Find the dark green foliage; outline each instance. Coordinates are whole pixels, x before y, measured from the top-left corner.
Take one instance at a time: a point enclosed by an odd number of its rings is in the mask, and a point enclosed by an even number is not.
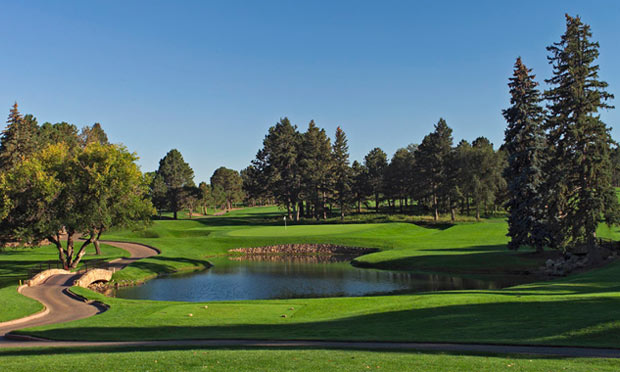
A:
[[[370,193],[374,195],[375,203],[375,209],[377,213],[379,212],[380,196],[383,191],[385,174],[387,167],[387,156],[384,151],[377,147],[371,150],[364,158],[364,166],[367,171],[367,177]]]
[[[223,167],[221,167],[215,170],[210,180],[212,187],[220,187],[224,194],[226,209],[230,210],[234,203],[241,201],[243,198],[242,185],[242,181],[241,177],[237,171]]]
[[[331,190],[332,180],[332,171],[333,163],[330,140],[324,129],[319,129],[313,121],[311,121],[306,132],[303,134],[299,151],[299,167],[302,183],[302,195],[311,205],[308,206],[310,210],[306,215],[315,217],[316,219],[323,218],[327,218],[327,212],[326,205],[328,194]]]
[[[279,203],[287,208],[288,219],[292,219],[294,214],[295,221],[299,219],[299,211],[298,206],[302,185],[302,176],[300,172],[299,157],[299,151],[302,141],[302,137],[295,126],[290,123],[289,119],[285,117],[278,122],[275,126],[271,127],[263,142],[263,149],[259,151],[254,163],[260,169],[264,172],[264,179],[268,181],[267,187]]]
[[[547,48],[550,53],[548,59],[553,68],[553,77],[547,81],[552,87],[544,93],[548,101],[549,117],[547,123],[549,148],[551,153],[546,172],[550,176],[545,187],[549,214],[548,227],[552,246],[562,249],[596,246],[596,228],[603,218],[609,224],[618,222],[618,203],[612,183],[613,167],[610,158],[612,140],[607,126],[602,122],[598,113],[599,109],[614,108],[605,102],[614,97],[606,91],[607,83],[599,80],[598,74],[599,66],[594,63],[599,55],[599,43],[591,41],[590,27],[582,22],[580,18],[566,15],[566,30],[560,41]]]
[[[165,157],[160,160],[159,167],[156,173],[160,176],[166,186],[167,196],[167,205],[172,211],[176,220],[177,218],[177,212],[186,206],[186,199],[185,186],[194,186],[194,173],[190,166],[184,160],[181,154],[178,150],[174,149],[168,152]]]
[[[68,149],[73,152],[76,152],[78,147],[80,147],[80,140],[78,134],[78,130],[75,125],[64,122],[52,124],[46,121],[40,128],[39,135],[39,146],[44,147],[53,144],[63,143],[67,145]]]
[[[534,246],[538,252],[542,251],[546,243],[545,201],[542,195],[542,186],[544,181],[543,168],[546,144],[543,126],[544,114],[541,105],[541,95],[534,80],[535,76],[522,62],[521,58],[517,58],[513,76],[510,80],[511,107],[502,111],[508,125],[505,134],[504,148],[507,154],[508,165],[503,172],[507,182],[508,200],[506,205],[509,213],[508,219],[509,231],[507,235],[511,238],[508,247],[513,250],[525,245]]]
[[[385,185],[384,190],[387,197],[391,200],[391,203],[393,210],[396,206],[396,200],[399,200],[400,212],[403,213],[403,209],[411,192],[411,186],[414,182],[413,178],[415,162],[414,156],[412,152],[405,148],[401,148],[396,151],[391,160],[386,170],[385,177]]]
[[[360,213],[361,211],[361,205],[372,192],[371,186],[369,180],[368,169],[362,164],[355,160],[352,165],[351,171],[352,189],[353,199],[357,206],[357,212]]]
[[[448,184],[447,163],[452,146],[452,129],[448,127],[446,122],[442,117],[435,126],[435,131],[425,136],[416,153],[415,161],[417,165],[417,176],[420,181],[419,184],[421,194],[428,200],[433,212],[434,219],[438,221],[440,204],[442,198],[446,198],[449,192]]]
[[[17,103],[16,102],[11,110],[7,121],[7,125],[0,138],[0,171],[6,171],[12,168],[20,162],[27,158],[35,152],[37,148],[38,136],[38,127],[37,120],[31,115],[22,116],[19,112]]]
[[[349,154],[348,141],[345,133],[339,126],[336,131],[334,143],[332,148],[333,160],[334,191],[335,193],[334,198],[338,204],[340,211],[341,220],[344,220],[344,218],[348,203],[351,198],[351,180],[352,172],[349,163]]]

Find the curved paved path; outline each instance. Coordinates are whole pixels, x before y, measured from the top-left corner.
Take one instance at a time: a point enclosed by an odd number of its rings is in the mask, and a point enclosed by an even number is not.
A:
[[[71,321],[89,317],[105,311],[105,307],[96,303],[86,302],[69,292],[69,289],[80,274],[59,274],[50,277],[39,285],[23,288],[21,294],[41,302],[46,307],[46,312],[40,316],[30,316],[0,325],[0,341],[6,341],[4,336],[13,330]],[[140,259],[156,255],[160,253],[153,248],[140,244],[123,242],[101,241],[103,243],[127,250],[131,256],[110,261],[110,267],[119,270]]]
[[[72,274],[53,275],[40,285],[24,288],[22,294],[42,302],[50,312],[35,319],[28,317],[15,321],[9,326],[0,326],[0,347],[85,347],[124,346],[128,347],[145,346],[232,346],[255,347],[305,347],[391,350],[404,350],[487,353],[541,355],[546,356],[620,358],[620,349],[536,346],[432,343],[380,342],[301,341],[247,340],[179,340],[157,341],[105,342],[34,340],[10,340],[4,337],[6,333],[17,329],[64,322],[90,317],[106,310],[102,306],[84,301],[70,294],[68,290],[78,275]],[[141,244],[125,242],[101,241],[103,243],[127,250],[132,256],[128,258],[122,258],[111,261],[111,266],[120,269],[140,259],[156,255],[160,252],[154,248]]]

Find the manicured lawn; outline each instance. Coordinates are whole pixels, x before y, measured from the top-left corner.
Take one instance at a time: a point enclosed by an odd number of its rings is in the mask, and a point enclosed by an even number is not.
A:
[[[33,270],[46,269],[50,265],[55,268],[58,261],[58,254],[56,248],[50,245],[50,246],[27,248],[20,248],[16,249],[8,248],[0,254],[0,322],[20,318],[36,312],[42,309],[42,305],[36,301],[21,295],[17,291],[17,286],[20,280],[28,280]],[[125,257],[129,255],[127,251],[102,244],[102,255],[97,257],[94,253],[94,248],[89,248],[89,252],[83,257],[85,262],[93,260],[108,260],[120,257]]]
[[[75,289],[79,294],[111,304],[110,310],[95,317],[65,324],[38,328],[24,332],[42,337],[62,339],[117,340],[204,338],[249,338],[461,342],[600,346],[615,347],[620,344],[620,324],[616,309],[620,308],[620,261],[601,269],[553,281],[524,285],[502,290],[453,291],[393,296],[196,303],[141,301],[107,298],[84,289]],[[162,249],[162,255],[144,260],[116,274],[117,280],[143,278],[161,272],[206,265],[210,255],[226,254],[228,249],[282,243],[316,242],[379,248],[383,251],[358,258],[359,262],[377,267],[445,272],[484,277],[530,269],[540,264],[543,259],[505,250],[505,221],[493,220],[475,224],[461,224],[443,229],[427,228],[405,223],[346,225],[291,226],[285,230],[265,217],[277,215],[277,209],[259,208],[233,212],[227,217],[197,220],[157,221],[148,231],[118,233],[111,238],[140,241]],[[614,238],[618,235],[617,229],[601,228],[601,234]]]
[[[14,351],[8,350],[0,350],[0,366],[6,371],[19,372],[24,371],[56,371],[89,372],[94,370],[101,371],[164,371],[268,371],[272,372],[289,371],[398,371],[468,372],[472,371],[487,372],[505,371],[530,372],[564,371],[573,372],[617,371],[619,364],[618,360],[606,359],[545,358],[529,356],[486,356],[387,351],[330,350],[320,349],[285,349],[281,350],[257,348],[243,349],[212,348],[176,349],[169,348],[161,350],[137,349],[38,349]]]
[[[12,286],[8,286],[0,289],[0,322],[2,322],[19,318],[35,313],[43,309],[43,305],[37,301],[21,295],[17,291],[17,285]]]

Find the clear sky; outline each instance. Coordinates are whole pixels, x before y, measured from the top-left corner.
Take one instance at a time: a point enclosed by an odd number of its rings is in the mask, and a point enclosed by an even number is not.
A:
[[[507,83],[516,57],[520,55],[541,81],[551,75],[545,47],[558,40],[565,27],[564,13],[577,14],[592,27],[593,39],[600,42],[600,74],[620,100],[620,1],[288,1],[81,1],[3,1],[0,28],[0,104],[7,116],[11,104],[17,100],[23,113],[33,113],[41,123],[67,121],[80,127],[100,122],[113,142],[121,142],[140,155],[143,171],[155,170],[159,160],[170,148],[178,148],[196,172],[196,181],[208,180],[214,169],[222,165],[239,170],[247,166],[260,147],[268,128],[286,115],[304,131],[312,118],[332,136],[338,125],[347,132],[352,159],[361,159],[373,147],[379,146],[391,156],[397,148],[419,142],[442,116],[454,130],[455,141],[486,136],[497,146],[503,141],[504,122],[500,111],[508,105]],[[618,109],[601,114],[611,128],[620,118]]]

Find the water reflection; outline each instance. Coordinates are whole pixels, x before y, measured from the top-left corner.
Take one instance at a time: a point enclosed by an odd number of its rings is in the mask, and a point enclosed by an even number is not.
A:
[[[491,282],[438,275],[431,275],[357,268],[350,265],[351,256],[268,256],[224,257],[210,260],[215,265],[207,270],[190,274],[164,277],[152,280],[141,286],[121,288],[116,291],[116,296],[123,298],[180,301],[195,301],[273,299],[322,297],[355,296],[463,289],[494,289],[505,287],[508,283]]]

